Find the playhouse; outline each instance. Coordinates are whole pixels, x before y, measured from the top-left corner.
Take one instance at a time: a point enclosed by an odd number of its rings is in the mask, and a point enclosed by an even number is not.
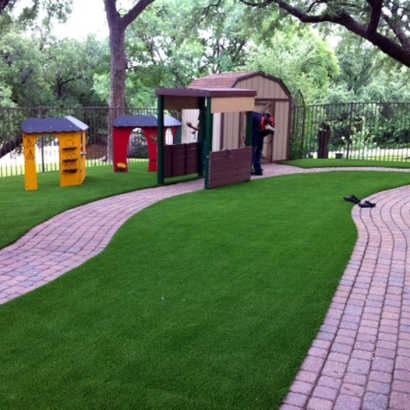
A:
[[[251,177],[251,166],[252,148],[250,147],[252,131],[252,120],[256,91],[249,89],[208,89],[176,88],[174,89],[157,89],[156,93],[158,100],[158,183],[163,185],[166,178],[197,173],[200,177],[204,176],[206,189],[213,188],[234,183],[249,181]],[[197,141],[170,146],[164,144],[165,129],[164,110],[187,110],[196,110],[199,124]],[[222,113],[242,113],[245,118],[245,137],[244,146],[234,149],[214,150],[212,145],[214,140],[214,117]]]
[[[259,71],[251,72],[224,73],[211,75],[194,80],[188,87],[195,89],[252,89],[256,91],[255,104],[252,111],[259,112],[270,112],[276,121],[276,128],[275,137],[266,137],[263,154],[265,161],[269,162],[289,159],[290,130],[291,126],[291,110],[292,96],[282,80]],[[214,114],[213,127],[213,150],[234,149],[245,146],[246,124],[246,115],[242,112],[234,112],[224,113]],[[182,142],[191,142],[196,140],[197,136],[186,124],[190,122],[195,125],[198,121],[198,110],[189,110],[182,111],[182,121],[184,125],[182,129]]]
[[[58,139],[60,162],[60,187],[67,187],[81,185],[86,177],[86,132],[88,126],[72,116],[68,116],[61,118],[29,118],[22,124],[25,167],[25,190],[38,190],[38,185],[36,159],[36,142],[39,137],[48,136]]]
[[[128,164],[127,157],[130,137],[133,130],[139,128],[143,131],[147,141],[149,159],[148,172],[157,172],[158,140],[158,117],[154,115],[122,115],[113,121],[113,150],[114,172],[128,172]],[[173,144],[175,139],[176,131],[181,126],[181,122],[170,116],[165,115],[164,120],[164,127],[172,132],[172,141],[167,141]]]

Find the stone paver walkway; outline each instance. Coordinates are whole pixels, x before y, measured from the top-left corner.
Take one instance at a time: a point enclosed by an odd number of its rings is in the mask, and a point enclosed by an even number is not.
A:
[[[368,199],[377,204],[375,208],[353,207],[352,216],[359,230],[359,237],[350,261],[345,271],[324,323],[305,360],[280,410],[410,410],[410,258],[408,251],[410,243],[410,186],[376,194]],[[203,189],[203,180],[197,180],[169,186],[138,191],[106,199],[67,211],[36,227],[14,244],[0,251],[0,305],[45,284],[78,266],[105,249],[115,232],[134,214],[156,202],[166,198]],[[354,170],[354,168],[304,169],[274,164],[267,164],[263,178],[287,174]],[[375,168],[360,168],[362,172]],[[409,171],[382,169],[386,171]]]

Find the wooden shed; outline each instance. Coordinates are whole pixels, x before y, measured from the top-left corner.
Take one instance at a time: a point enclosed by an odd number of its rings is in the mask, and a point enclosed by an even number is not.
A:
[[[214,74],[194,80],[188,87],[198,89],[235,88],[256,90],[256,94],[254,112],[269,112],[276,119],[276,132],[274,137],[266,137],[263,154],[266,162],[285,160],[289,158],[289,150],[291,115],[291,106],[292,96],[282,80],[258,71],[255,72],[242,72]],[[219,151],[225,149],[235,149],[245,146],[246,124],[246,113],[236,113],[222,113],[214,115],[212,151]],[[196,141],[197,136],[187,125],[188,121],[194,124],[198,123],[198,110],[184,110],[182,114],[182,142],[186,143]]]

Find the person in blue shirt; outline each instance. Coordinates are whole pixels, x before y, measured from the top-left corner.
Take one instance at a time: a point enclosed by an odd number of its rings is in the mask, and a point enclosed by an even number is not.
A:
[[[252,135],[252,175],[263,175],[262,164],[262,155],[264,139],[267,135],[274,135],[275,131],[275,121],[273,117],[268,113],[262,113],[262,114],[254,112],[253,114]]]

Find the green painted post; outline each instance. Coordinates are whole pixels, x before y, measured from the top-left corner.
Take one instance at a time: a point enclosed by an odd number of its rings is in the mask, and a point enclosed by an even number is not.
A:
[[[199,146],[199,177],[204,177],[205,150],[206,130],[205,100],[202,96],[200,99],[199,124],[198,140]]]
[[[246,140],[245,144],[247,147],[251,146],[252,133],[253,123],[253,113],[252,111],[248,111],[246,115],[247,120],[246,121]]]
[[[157,176],[157,180],[159,185],[164,185],[164,96],[158,96],[157,102],[158,102],[158,133],[158,158],[157,163],[158,167]]]
[[[206,128],[205,151],[205,165],[204,163],[205,169],[205,189],[209,189],[209,157],[212,150],[213,118],[212,109],[211,104],[212,106],[212,100],[209,96],[207,99],[206,114]]]
[[[182,127],[178,127],[176,130],[175,139],[175,144],[181,144],[182,138]]]

